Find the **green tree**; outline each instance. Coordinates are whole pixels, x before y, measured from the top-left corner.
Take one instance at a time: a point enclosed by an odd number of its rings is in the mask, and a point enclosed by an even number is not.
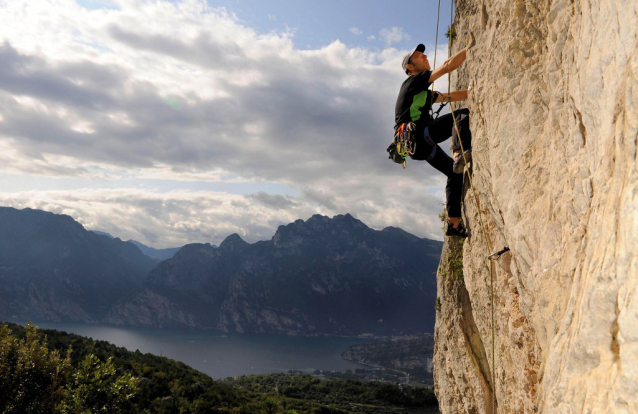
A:
[[[46,336],[41,342],[36,328],[29,323],[26,329],[26,338],[21,340],[11,336],[11,330],[5,325],[0,328],[0,412],[7,414],[16,413],[24,414],[35,413],[53,413],[57,404],[62,400],[64,393],[64,385],[71,368],[70,357],[71,349],[69,348],[66,358],[62,358],[58,351],[48,351]]]
[[[137,391],[137,379],[128,372],[118,377],[111,356],[104,363],[92,352],[83,359],[77,370],[72,376],[66,387],[65,397],[58,408],[61,414],[105,414],[119,412],[129,407],[131,399]]]
[[[278,403],[277,399],[272,397],[267,397],[262,403],[262,409],[263,407],[265,413],[268,414],[273,414],[277,412],[278,408]]]

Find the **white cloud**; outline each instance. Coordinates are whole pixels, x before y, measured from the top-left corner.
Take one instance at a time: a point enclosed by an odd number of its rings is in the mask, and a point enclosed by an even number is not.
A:
[[[336,197],[330,192],[328,192],[321,188],[305,187],[302,192],[303,198],[307,200],[311,203],[327,208],[332,211],[337,211],[338,209],[336,202]]]
[[[272,206],[259,199],[260,195],[246,196],[223,193],[177,191],[165,193],[156,193],[134,189],[117,189],[113,190],[84,190],[80,196],[74,191],[25,192],[12,194],[0,193],[1,205],[19,208],[35,208],[72,216],[88,229],[105,231],[124,240],[133,239],[155,247],[176,247],[192,242],[208,242],[219,245],[224,238],[233,233],[237,233],[249,242],[271,238],[278,225],[285,224],[302,216],[310,217],[314,211],[304,205],[297,207],[292,203],[287,211]]]
[[[380,184],[387,190],[364,189],[355,181],[342,183],[342,189],[336,194],[317,188],[307,188],[297,197],[259,192],[245,195],[214,191],[191,191],[179,190],[164,192],[135,188],[42,191],[0,192],[0,205],[18,208],[31,208],[69,215],[84,225],[87,229],[105,231],[124,240],[133,239],[156,248],[173,247],[195,242],[209,242],[217,245],[230,234],[237,233],[248,242],[271,239],[279,225],[287,224],[300,218],[306,220],[314,214],[335,215],[350,212],[372,228],[381,229],[389,225],[401,227],[423,237],[440,239],[439,230],[440,224],[435,214],[424,214],[423,211],[441,212],[440,194],[427,194],[427,187],[418,190],[410,187],[408,183],[395,183],[391,187],[388,180]],[[444,185],[443,180],[437,179],[431,184]],[[432,231],[418,231],[431,226]]]
[[[367,38],[368,41],[372,41],[376,39],[376,36],[372,35],[369,35]]]
[[[204,0],[158,1],[118,0],[111,9],[85,10],[73,0],[15,1],[0,3],[0,18],[4,41],[0,46],[0,161],[6,174],[109,181],[115,190],[3,193],[1,202],[61,212],[71,206],[72,216],[100,229],[159,246],[216,237],[233,229],[251,240],[271,236],[277,225],[316,213],[333,214],[350,213],[377,229],[394,224],[423,237],[441,237],[438,221],[440,193],[425,193],[444,186],[444,178],[424,163],[409,162],[405,171],[387,159],[385,149],[391,140],[396,96],[404,76],[399,65],[405,50],[350,48],[338,41],[317,50],[300,50],[293,48],[293,31],[258,33],[224,10],[209,7]],[[142,180],[169,180],[175,188],[181,182],[265,182],[285,186],[301,194],[293,199],[277,194],[236,195],[187,192],[161,193],[143,186]],[[142,214],[125,199],[130,196],[143,205],[197,206],[192,208],[156,216],[148,209]],[[410,38],[398,27],[382,33],[387,45]],[[117,189],[119,180],[140,180],[141,189]],[[227,211],[211,209],[213,204],[241,206]],[[442,79],[434,85],[444,90],[447,81]]]
[[[354,27],[350,28],[349,31],[355,35],[359,35],[363,34],[363,31],[361,29]]]
[[[405,40],[406,41],[411,39],[410,35],[404,32],[403,28],[395,27],[390,28],[392,29],[382,29],[379,34],[379,35],[386,43],[389,46],[395,43],[398,43]]]

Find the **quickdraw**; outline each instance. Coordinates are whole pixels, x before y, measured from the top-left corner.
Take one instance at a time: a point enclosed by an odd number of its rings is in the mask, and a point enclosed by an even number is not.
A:
[[[499,260],[503,254],[511,250],[509,248],[508,246],[505,246],[503,249],[497,252],[495,252],[488,256],[487,259],[495,261]]]
[[[444,101],[439,107],[437,111],[433,111],[431,108],[432,113],[431,114],[432,119],[436,119],[439,117],[440,113],[445,106],[450,102],[448,101]]]
[[[406,160],[409,155],[414,155],[416,148],[416,143],[414,139],[414,133],[416,129],[416,124],[412,122],[401,124],[396,133],[394,137],[394,142],[397,147],[397,151],[403,160],[402,166],[405,170],[406,167]]]

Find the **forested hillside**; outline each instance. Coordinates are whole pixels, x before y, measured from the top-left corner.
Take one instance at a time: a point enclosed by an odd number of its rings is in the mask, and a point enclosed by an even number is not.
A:
[[[71,413],[91,409],[95,412],[142,413],[294,413],[403,412],[431,412],[436,409],[436,401],[432,391],[423,389],[400,389],[397,385],[388,383],[367,383],[349,380],[320,380],[307,375],[281,374],[243,376],[218,382],[180,362],[137,351],[132,352],[104,341],[96,341],[73,334],[51,330],[44,330],[7,323],[3,325],[0,335],[0,412],[42,413],[47,412]],[[28,401],[18,398],[26,389],[29,393]],[[19,368],[26,365],[33,367],[28,373]],[[100,407],[111,407],[106,411],[101,411]],[[16,409],[16,401],[22,404]]]

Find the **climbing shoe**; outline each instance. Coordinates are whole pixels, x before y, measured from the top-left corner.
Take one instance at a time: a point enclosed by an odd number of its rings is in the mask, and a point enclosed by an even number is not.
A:
[[[455,228],[450,224],[448,224],[446,234],[446,236],[454,236],[458,237],[467,238],[468,236],[466,230],[462,224],[458,224],[460,225],[456,228]]]
[[[453,167],[453,171],[458,174],[463,173],[464,168],[466,164],[466,160],[469,163],[472,159],[472,151],[469,149],[464,152],[465,156],[459,153],[454,160]]]

